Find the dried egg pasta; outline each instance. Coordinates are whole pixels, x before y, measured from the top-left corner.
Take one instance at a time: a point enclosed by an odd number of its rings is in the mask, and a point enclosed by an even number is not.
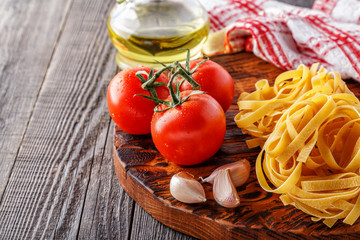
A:
[[[266,80],[260,80],[255,84],[256,90],[252,93],[242,93],[238,101],[240,112],[235,116],[235,121],[242,131],[255,137],[247,142],[249,147],[261,146],[262,148],[256,162],[256,172],[258,180],[263,189],[269,192],[281,194],[280,198],[285,205],[290,204],[312,216],[312,220],[317,221],[322,220],[329,228],[339,219],[343,219],[344,223],[352,224],[360,217],[360,106],[359,101],[347,87],[339,74],[335,72],[327,73],[326,69],[315,63],[310,69],[302,65],[296,70],[285,72],[277,77],[272,88]]]

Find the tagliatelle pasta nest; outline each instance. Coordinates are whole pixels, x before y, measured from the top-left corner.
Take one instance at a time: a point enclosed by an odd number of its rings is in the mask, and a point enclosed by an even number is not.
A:
[[[241,93],[238,102],[240,112],[235,116],[235,123],[246,133],[253,135],[253,139],[247,141],[249,148],[261,145],[262,149],[256,161],[256,175],[261,186],[265,191],[281,194],[280,198],[285,205],[290,204],[312,216],[312,220],[317,221],[322,220],[327,226],[332,227],[338,219],[344,219],[343,222],[352,225],[360,216],[360,102],[347,87],[339,73],[333,72],[328,73],[324,67],[319,68],[319,64],[314,64],[310,69],[302,65],[295,70],[284,72],[277,77],[272,88],[266,80],[259,80],[256,84],[256,91],[249,93]]]

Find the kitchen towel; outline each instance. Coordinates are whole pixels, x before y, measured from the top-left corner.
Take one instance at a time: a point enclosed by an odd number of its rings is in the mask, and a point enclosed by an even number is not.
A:
[[[308,66],[318,62],[330,71],[339,71],[343,78],[352,78],[360,82],[360,0],[315,0],[312,9],[299,7],[275,1],[267,0],[199,0],[208,11],[212,33],[203,49],[204,53],[209,56],[217,54],[230,53],[246,50],[251,51],[257,56],[285,70],[295,69],[301,64]]]

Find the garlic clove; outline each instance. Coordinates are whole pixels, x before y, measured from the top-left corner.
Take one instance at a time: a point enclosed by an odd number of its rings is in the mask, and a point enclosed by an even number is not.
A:
[[[250,173],[250,164],[248,160],[244,159],[242,159],[242,160],[221,166],[214,170],[207,178],[203,179],[204,182],[207,182],[213,184],[216,176],[220,170],[225,169],[229,169],[233,183],[235,187],[238,187],[242,185],[248,180]]]
[[[193,176],[186,172],[179,172],[172,177],[170,181],[170,192],[173,197],[179,201],[186,203],[196,203],[205,202],[206,200],[205,192],[203,186],[199,182],[195,180]]]
[[[214,180],[213,189],[213,195],[216,202],[220,205],[227,208],[232,208],[236,207],[240,205],[240,198],[234,185],[231,178],[230,171],[228,168],[226,169],[220,169],[217,174]]]

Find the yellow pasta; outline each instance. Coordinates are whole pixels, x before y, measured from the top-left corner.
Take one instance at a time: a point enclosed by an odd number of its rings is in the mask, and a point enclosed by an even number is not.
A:
[[[339,93],[346,93],[349,95],[353,95],[339,75],[339,73],[327,73],[326,69],[322,67],[317,71],[319,64],[314,64],[310,70],[302,64],[298,69],[282,73],[276,79],[273,87],[270,86],[267,80],[259,80],[255,85],[256,91],[249,93],[244,92],[239,96],[238,106],[240,111],[235,118],[238,127],[242,128],[243,132],[251,135],[259,139],[252,140],[253,146],[259,145],[262,146],[269,134],[273,132],[276,123],[286,109],[288,109],[294,102],[300,98],[306,98],[315,94],[322,93],[326,94]]]
[[[337,72],[327,73],[326,69],[315,63],[310,69],[302,65],[296,70],[285,72],[277,77],[272,88],[266,80],[261,80],[256,83],[256,90],[252,93],[242,93],[238,100],[239,112],[235,117],[235,121],[242,131],[253,136],[247,143],[249,147],[261,146],[262,148],[256,162],[256,175],[261,186],[265,191],[281,194],[280,198],[285,205],[290,204],[312,216],[312,220],[317,221],[322,220],[330,228],[339,218],[348,224],[353,224],[360,216],[360,102],[348,88]]]

